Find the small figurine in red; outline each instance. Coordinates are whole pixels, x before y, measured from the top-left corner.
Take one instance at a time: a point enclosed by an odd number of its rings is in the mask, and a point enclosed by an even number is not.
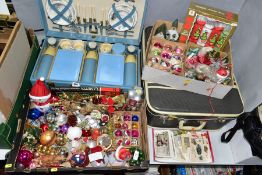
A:
[[[50,105],[50,104],[49,100],[51,96],[51,92],[50,91],[46,86],[44,83],[44,79],[42,76],[41,78],[37,80],[35,84],[33,86],[29,94],[29,96],[34,107],[38,109],[43,112],[45,112],[49,109]]]

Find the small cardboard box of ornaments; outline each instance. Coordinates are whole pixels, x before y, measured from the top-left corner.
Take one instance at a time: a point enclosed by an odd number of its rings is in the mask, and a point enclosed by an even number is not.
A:
[[[151,34],[144,60],[144,65],[142,79],[147,81],[161,84],[173,87],[179,90],[184,90],[221,99],[233,88],[233,73],[231,49],[230,40],[227,46],[223,52],[216,50],[211,47],[203,47],[193,43],[184,43],[178,42],[178,37],[175,36],[179,35],[183,29],[183,24],[179,23],[176,24],[170,21],[160,21],[162,20],[156,22]],[[174,33],[175,35],[170,35],[170,33]]]
[[[185,90],[196,93],[221,99],[233,88],[233,73],[231,49],[230,40],[229,40],[237,26],[238,18],[237,14],[210,7],[192,2],[191,1],[184,24],[177,24],[170,22],[158,21],[154,27],[148,46],[146,57],[146,62],[143,71],[142,79],[149,81],[154,82],[173,87],[180,90]],[[171,40],[175,44],[165,41],[167,40]],[[181,43],[185,43],[187,45],[182,45]]]

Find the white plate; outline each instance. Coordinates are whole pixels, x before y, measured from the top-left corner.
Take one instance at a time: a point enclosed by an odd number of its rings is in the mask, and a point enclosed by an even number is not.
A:
[[[120,14],[121,18],[124,18],[132,11],[133,7],[134,6],[127,4],[129,3],[119,3],[121,4],[116,4],[116,10],[119,11],[119,16]],[[130,18],[126,20],[126,23],[132,28],[136,25],[138,16],[137,11],[135,11],[135,12]],[[113,9],[111,8],[108,14],[108,20],[110,25],[113,26],[117,23],[119,22],[119,20],[118,18],[112,19],[112,17],[114,13]],[[113,28],[118,31],[125,31],[129,30],[129,28],[124,26],[121,24]]]
[[[53,21],[52,19],[57,16],[57,14],[49,5],[47,0],[46,2],[46,10],[47,14],[52,21],[56,24],[65,26],[70,24],[62,18]],[[64,17],[68,19],[70,22],[74,22],[76,19],[76,11],[73,5],[70,6],[68,10],[64,13]],[[58,10],[58,11],[62,11],[64,8],[68,3],[68,1],[66,0],[60,1],[62,0],[54,0],[50,2],[55,5]]]

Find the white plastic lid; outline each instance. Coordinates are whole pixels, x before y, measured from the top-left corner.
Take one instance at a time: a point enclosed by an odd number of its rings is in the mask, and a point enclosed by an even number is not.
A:
[[[48,38],[48,44],[51,45],[55,45],[57,40],[55,38],[51,37],[52,38]]]
[[[131,53],[135,52],[136,48],[135,46],[131,45],[130,45],[126,48],[129,50],[127,51]]]
[[[97,43],[95,42],[89,42],[88,45],[90,49],[95,49],[97,47]]]

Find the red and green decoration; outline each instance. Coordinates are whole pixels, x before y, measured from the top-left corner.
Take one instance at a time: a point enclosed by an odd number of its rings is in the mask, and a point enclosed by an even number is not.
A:
[[[132,157],[129,161],[129,165],[132,166],[140,166],[143,161],[145,160],[145,156],[142,150],[138,148],[134,147],[130,148],[130,150]]]

